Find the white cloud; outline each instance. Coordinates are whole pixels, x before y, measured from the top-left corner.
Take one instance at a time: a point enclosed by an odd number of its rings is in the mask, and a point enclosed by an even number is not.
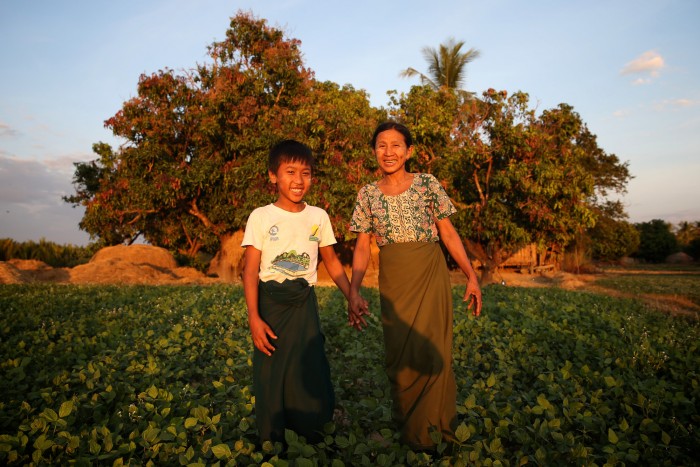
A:
[[[620,72],[621,75],[644,75],[635,79],[632,84],[637,85],[650,83],[652,79],[658,77],[660,72],[665,66],[665,60],[659,53],[653,50],[642,53],[641,55],[625,65]]]
[[[656,102],[653,105],[654,110],[658,111],[675,110],[679,110],[686,109],[700,105],[700,101],[696,100],[681,98],[676,99],[667,99]]]
[[[649,84],[652,80],[651,78],[638,78],[633,81],[632,80],[632,84],[636,86],[641,85]]]

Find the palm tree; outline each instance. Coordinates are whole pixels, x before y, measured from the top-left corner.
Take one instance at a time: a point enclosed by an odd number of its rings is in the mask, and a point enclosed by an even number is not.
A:
[[[700,237],[700,222],[691,223],[686,221],[682,221],[684,222],[680,222],[676,230],[676,237],[678,241],[682,246],[686,246],[690,244],[695,238]]]
[[[441,44],[437,50],[431,47],[424,47],[422,51],[425,58],[428,63],[429,77],[413,68],[408,68],[401,73],[401,77],[407,77],[420,76],[422,84],[428,85],[437,90],[444,87],[448,89],[459,90],[466,79],[466,65],[480,56],[480,52],[472,47],[465,52],[460,52],[464,45],[463,41],[456,42],[453,38],[449,38],[445,44]]]

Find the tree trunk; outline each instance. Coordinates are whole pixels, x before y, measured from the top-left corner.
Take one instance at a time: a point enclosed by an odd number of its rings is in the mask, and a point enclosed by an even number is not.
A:
[[[483,263],[482,271],[480,279],[480,284],[482,287],[489,284],[496,282],[495,278],[495,274],[498,270],[498,266],[490,259]]]
[[[211,261],[209,265],[208,274],[217,276],[226,282],[236,282],[240,281],[244,263],[244,254],[245,250],[241,245],[243,238],[244,230],[239,230],[233,233],[229,233],[225,234],[220,237],[220,249]]]

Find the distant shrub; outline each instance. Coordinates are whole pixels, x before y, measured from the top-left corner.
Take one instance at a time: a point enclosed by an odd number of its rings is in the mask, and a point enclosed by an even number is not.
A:
[[[0,261],[7,261],[11,259],[39,260],[53,267],[72,267],[82,264],[87,263],[98,248],[96,244],[86,246],[66,245],[62,245],[42,239],[38,242],[32,241],[18,242],[12,239],[6,238],[0,240]]]
[[[671,229],[671,225],[659,219],[655,219],[651,221],[635,224],[636,229],[639,231],[640,239],[639,247],[633,256],[651,262],[663,262],[666,257],[678,250],[678,246],[676,238]]]

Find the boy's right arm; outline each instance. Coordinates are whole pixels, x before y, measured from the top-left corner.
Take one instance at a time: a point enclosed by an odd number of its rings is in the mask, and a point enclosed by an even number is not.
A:
[[[369,263],[370,255],[370,234],[364,233],[358,233],[353,257],[352,268],[352,272],[350,292],[350,305],[354,312],[360,314],[369,314],[367,310],[361,311],[363,303],[366,303],[360,295],[360,288]]]
[[[243,274],[243,281],[244,291],[248,312],[248,318],[251,335],[254,344],[257,349],[269,356],[271,356],[275,349],[269,339],[277,339],[276,335],[266,322],[260,316],[258,306],[258,290],[259,272],[261,257],[261,251],[250,245],[247,245],[245,253],[245,264]]]

